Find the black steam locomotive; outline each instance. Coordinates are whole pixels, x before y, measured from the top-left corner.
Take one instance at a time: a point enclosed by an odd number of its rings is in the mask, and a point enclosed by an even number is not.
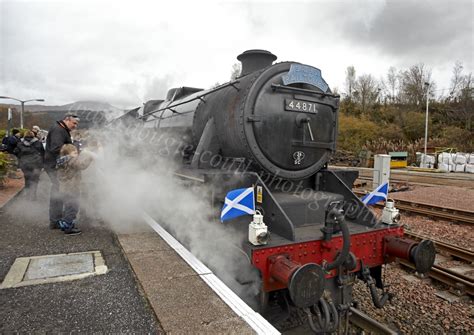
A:
[[[263,308],[273,299],[283,299],[288,307],[304,310],[313,332],[334,332],[348,315],[353,302],[352,287],[356,279],[364,280],[369,287],[374,304],[381,308],[389,298],[382,281],[382,265],[398,257],[413,261],[420,273],[428,272],[434,261],[434,246],[429,240],[420,243],[403,238],[403,228],[397,224],[386,224],[378,221],[374,215],[352,192],[352,186],[359,173],[355,171],[333,171],[327,168],[329,159],[336,149],[339,97],[331,92],[319,69],[295,62],[274,63],[276,56],[265,50],[249,50],[236,57],[242,64],[242,71],[237,79],[208,90],[185,87],[170,89],[165,100],[152,100],[124,117],[139,120],[150,130],[156,129],[174,136],[179,147],[181,168],[176,173],[179,177],[211,185],[216,201],[221,202],[228,190],[254,186],[257,214],[249,227],[249,216],[236,219],[246,223],[248,238],[243,247],[253,267],[259,271],[261,279],[260,303]]]

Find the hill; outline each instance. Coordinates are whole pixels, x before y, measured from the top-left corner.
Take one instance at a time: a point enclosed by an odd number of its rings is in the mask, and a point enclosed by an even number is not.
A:
[[[81,119],[80,127],[84,129],[101,126],[107,121],[121,115],[124,111],[105,102],[91,101],[79,101],[69,104],[57,106],[33,105],[25,105],[24,126],[30,129],[33,125],[37,125],[47,130],[53,124],[55,120],[60,120],[68,113],[73,113],[78,115]],[[13,104],[0,104],[0,129],[7,129],[7,114],[8,108],[12,108],[13,113],[12,124],[13,127],[19,127],[20,123],[20,114],[21,106]]]

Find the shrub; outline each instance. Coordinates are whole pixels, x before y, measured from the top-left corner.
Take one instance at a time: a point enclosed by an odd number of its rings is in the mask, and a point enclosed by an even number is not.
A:
[[[360,118],[339,114],[338,148],[341,149],[353,152],[359,152],[366,142],[373,139],[378,138],[381,130],[379,126],[373,122],[368,120],[365,118]]]
[[[10,161],[9,156],[8,154],[4,152],[0,152],[0,185],[3,185],[7,176],[10,166]]]
[[[440,136],[432,141],[436,146],[456,148],[458,151],[467,152],[474,152],[474,133],[466,129],[454,126],[445,126],[441,131]]]
[[[407,140],[412,141],[424,137],[425,127],[425,114],[421,113],[410,111],[412,112],[407,112],[403,114],[403,127],[402,125],[403,132]],[[431,119],[430,121],[429,128],[431,128]]]

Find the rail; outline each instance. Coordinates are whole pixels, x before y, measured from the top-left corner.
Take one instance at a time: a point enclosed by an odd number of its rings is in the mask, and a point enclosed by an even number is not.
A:
[[[432,278],[447,285],[466,293],[471,296],[474,296],[474,284],[473,279],[464,275],[454,272],[447,268],[442,267],[435,264],[427,275]],[[399,263],[408,268],[415,269],[415,266],[407,261],[403,260],[399,260]]]
[[[385,334],[394,335],[399,334],[392,330],[385,325],[373,319],[366,314],[355,308],[351,307],[351,314],[349,320],[352,324],[366,331],[371,332],[377,334]]]
[[[410,238],[416,240],[420,241],[426,239],[430,239],[435,243],[435,247],[438,252],[443,252],[460,259],[470,262],[474,263],[474,252],[468,249],[463,248],[450,244],[425,236],[414,233],[409,231],[405,231],[405,235]]]
[[[426,215],[427,216],[434,217],[446,220],[449,220],[470,225],[474,225],[474,212],[453,208],[447,207],[443,207],[425,203],[410,201],[405,200],[395,199],[396,205],[397,208],[403,211]],[[359,191],[354,191],[355,194],[360,196],[366,193]],[[383,207],[383,204],[379,203],[378,202],[377,206]]]

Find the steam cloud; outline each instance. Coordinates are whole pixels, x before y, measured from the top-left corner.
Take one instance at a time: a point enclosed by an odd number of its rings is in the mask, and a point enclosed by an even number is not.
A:
[[[252,305],[259,290],[260,281],[257,271],[251,268],[249,260],[241,248],[242,239],[247,237],[239,232],[231,224],[223,225],[217,219],[217,208],[212,208],[209,187],[187,185],[172,175],[178,166],[173,159],[175,153],[174,142],[165,140],[158,143],[150,141],[150,137],[142,132],[129,135],[125,127],[89,135],[96,138],[101,145],[95,152],[96,159],[92,166],[83,173],[83,181],[88,193],[81,205],[89,213],[96,213],[117,232],[131,232],[141,230],[144,224],[141,218],[144,211],[160,223],[204,263],[236,293]]]

